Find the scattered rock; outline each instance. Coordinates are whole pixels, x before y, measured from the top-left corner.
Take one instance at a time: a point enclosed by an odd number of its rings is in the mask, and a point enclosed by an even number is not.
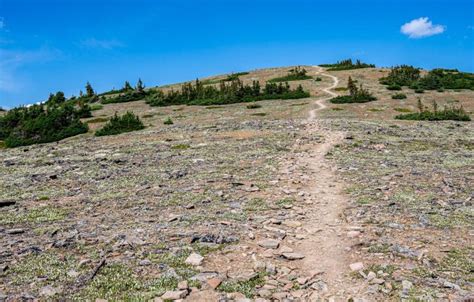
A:
[[[272,239],[266,239],[258,242],[258,245],[265,248],[270,249],[277,249],[280,243],[280,241]]]
[[[166,301],[167,300],[176,300],[185,298],[188,292],[187,290],[179,290],[175,291],[168,291],[164,293],[160,298]]]
[[[283,253],[282,255],[285,259],[290,260],[296,260],[303,259],[305,256],[303,254],[292,252],[288,253]]]
[[[27,229],[17,228],[16,229],[12,229],[6,230],[6,233],[11,235],[20,234],[24,233],[26,230]]]
[[[152,264],[152,262],[150,260],[146,259],[142,260],[139,262],[140,267],[141,266],[148,266]]]
[[[215,289],[221,284],[222,280],[218,278],[212,278],[207,280],[208,285],[212,288]]]
[[[350,264],[350,269],[353,271],[359,271],[363,269],[364,267],[363,263],[361,262],[358,262]]]
[[[59,293],[59,291],[58,289],[53,287],[49,285],[40,289],[39,295],[45,297],[51,297]]]
[[[190,265],[197,266],[201,265],[201,264],[204,259],[205,258],[196,253],[191,253],[193,254],[189,255],[185,261],[185,263]]]

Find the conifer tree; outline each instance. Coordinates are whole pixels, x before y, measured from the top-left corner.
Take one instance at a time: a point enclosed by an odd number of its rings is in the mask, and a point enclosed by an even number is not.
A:
[[[95,93],[90,83],[88,81],[85,88],[86,88],[86,95],[87,97],[91,97],[95,95]]]
[[[144,91],[144,86],[142,81],[139,77],[138,83],[137,81],[136,91],[140,93]]]
[[[123,89],[125,91],[129,91],[133,90],[133,89],[129,82],[127,81],[125,81]]]
[[[354,97],[357,93],[358,90],[356,85],[355,84],[355,83],[349,75],[347,87],[351,96]]]

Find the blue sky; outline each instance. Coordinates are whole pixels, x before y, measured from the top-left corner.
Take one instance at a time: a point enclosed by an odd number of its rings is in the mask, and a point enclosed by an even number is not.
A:
[[[472,0],[398,0],[362,1],[258,0],[134,0],[0,0],[0,106],[7,107],[44,100],[50,92],[63,91],[68,95],[77,95],[88,80],[98,92],[120,87],[126,79],[134,84],[140,76],[148,87],[223,73],[242,71],[264,67],[332,62],[344,58],[357,58],[382,66],[409,64],[425,68],[444,67],[474,72],[474,5]]]

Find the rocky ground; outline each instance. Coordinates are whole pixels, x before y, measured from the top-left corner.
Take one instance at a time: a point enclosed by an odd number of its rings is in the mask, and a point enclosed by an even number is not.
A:
[[[474,291],[473,208],[473,123],[402,122],[393,120],[397,108],[414,108],[417,96],[407,90],[408,99],[402,102],[389,99],[391,94],[375,81],[387,71],[374,69],[333,73],[344,87],[348,74],[362,82],[375,92],[379,100],[368,104],[320,106],[328,95],[323,89],[332,85],[334,80],[315,67],[307,67],[311,75],[322,77],[322,81],[300,81],[314,96],[304,100],[258,102],[262,108],[247,109],[245,103],[225,106],[151,108],[142,102],[107,105],[88,120],[92,129],[99,128],[112,113],[131,110],[140,115],[147,126],[146,130],[110,137],[78,136],[56,143],[0,151],[0,300],[110,300],[154,301],[183,299],[191,301],[322,301],[382,301],[458,301]],[[428,93],[423,97],[449,103],[456,100],[472,111],[474,92],[454,91],[443,93]],[[243,78],[247,81],[284,75],[286,69],[270,69],[253,72]],[[168,116],[174,120],[174,125],[162,125]],[[311,109],[321,109],[309,120]]]

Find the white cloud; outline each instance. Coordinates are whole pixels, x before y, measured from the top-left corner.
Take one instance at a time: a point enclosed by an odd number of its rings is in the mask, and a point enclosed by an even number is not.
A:
[[[122,47],[124,47],[123,43],[119,41],[115,40],[100,40],[93,38],[92,38],[80,41],[79,45],[82,47],[89,48],[110,49]]]
[[[445,31],[446,27],[442,25],[433,25],[431,21],[430,21],[428,17],[421,17],[408,22],[401,26],[401,32],[406,35],[407,35],[411,38],[422,38],[431,36],[443,33]]]

